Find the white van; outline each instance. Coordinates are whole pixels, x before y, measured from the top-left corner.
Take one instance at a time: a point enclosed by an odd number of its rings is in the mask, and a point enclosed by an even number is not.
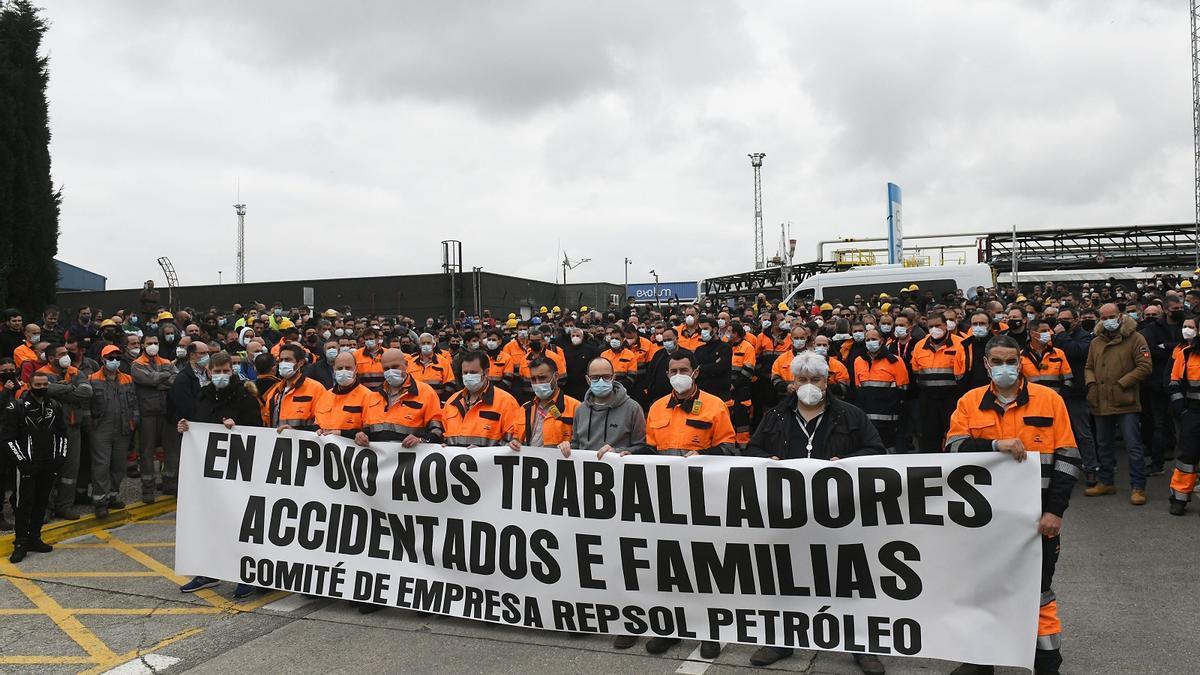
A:
[[[849,304],[857,294],[865,298],[884,292],[896,298],[902,289],[916,283],[922,294],[926,291],[931,291],[935,298],[941,298],[943,294],[961,289],[966,297],[973,299],[979,286],[987,288],[996,285],[992,267],[986,264],[947,265],[906,267],[900,264],[889,264],[858,267],[839,272],[817,274],[802,281],[797,288],[786,300],[790,307],[794,299],[809,301],[815,298],[825,302]]]

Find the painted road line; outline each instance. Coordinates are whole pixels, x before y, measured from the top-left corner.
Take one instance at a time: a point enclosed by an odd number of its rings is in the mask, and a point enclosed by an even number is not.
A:
[[[104,661],[100,665],[88,670],[80,672],[79,675],[100,675],[111,670],[112,668],[146,655],[151,654],[169,645],[197,634],[203,632],[204,628],[192,628],[180,632],[159,642],[148,648],[135,650]]]
[[[175,511],[176,501],[173,496],[150,504],[138,504],[129,506],[124,509],[114,510],[106,519],[98,519],[91,515],[84,516],[75,521],[62,521],[45,525],[42,530],[42,540],[52,544],[73,539],[99,531],[113,528],[133,522],[148,522],[166,524],[175,524],[175,520],[157,518]],[[7,557],[12,551],[14,534],[0,535],[0,556]]]
[[[65,665],[88,664],[94,663],[94,659],[89,657],[73,656],[64,656],[48,655],[44,656],[30,655],[7,655],[5,656],[0,656],[0,665]]]
[[[102,662],[116,658],[116,654],[97,636],[47,594],[33,581],[18,577],[21,573],[17,567],[0,557],[0,574],[8,576],[8,580],[38,608],[42,610],[67,636],[77,644],[96,662]]]
[[[697,646],[689,655],[686,660],[675,672],[681,675],[703,675],[712,664],[712,660],[702,658],[700,654],[701,647]],[[725,643],[721,643],[721,648],[725,648]]]
[[[111,669],[104,672],[104,675],[147,675],[160,672],[180,662],[182,659],[159,654],[150,653]]]
[[[109,543],[111,547],[136,561],[149,570],[177,584],[185,584],[188,580],[184,577],[176,575],[171,568],[106,531],[100,531],[93,534],[98,538]],[[230,608],[234,603],[222,597],[210,588],[197,591],[192,595],[199,597],[212,606],[223,608]]]
[[[265,605],[263,609],[276,612],[290,612],[295,611],[307,605],[316,600],[316,598],[297,593],[293,593],[286,596],[280,599]]]

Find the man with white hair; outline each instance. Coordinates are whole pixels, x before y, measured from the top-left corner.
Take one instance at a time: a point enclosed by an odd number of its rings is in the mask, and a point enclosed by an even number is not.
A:
[[[769,457],[776,460],[805,458],[831,460],[860,455],[885,454],[885,449],[878,433],[862,410],[836,397],[827,395],[829,364],[826,358],[811,351],[800,351],[791,361],[791,373],[796,388],[774,407],[766,412],[758,428],[751,438],[745,454],[752,456]],[[752,654],[749,662],[757,667],[770,665],[793,654],[791,648],[761,647]],[[851,654],[862,672],[871,675],[882,675],[885,671],[881,662],[874,654]]]

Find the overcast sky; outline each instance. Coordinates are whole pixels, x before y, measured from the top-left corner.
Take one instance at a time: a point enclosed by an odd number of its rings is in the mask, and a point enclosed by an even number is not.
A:
[[[791,221],[799,260],[814,259],[819,238],[884,235],[887,181],[902,185],[906,234],[1190,221],[1194,210],[1188,3],[1168,0],[779,2],[601,1],[398,2],[43,0],[49,21],[53,179],[64,188],[59,258],[107,276],[112,289],[163,279],[155,258],[169,255],[183,285],[234,280],[237,183],[247,207],[247,281],[437,272],[444,238],[463,240],[464,266],[551,281],[562,253],[592,259],[569,276],[570,281],[622,281],[624,256],[631,257],[630,280],[691,280],[753,268],[752,174],[746,153],[764,151],[763,196],[768,257],[775,252],[781,222]]]

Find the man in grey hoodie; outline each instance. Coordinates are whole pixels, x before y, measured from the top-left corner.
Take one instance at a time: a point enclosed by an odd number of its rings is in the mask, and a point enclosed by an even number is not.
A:
[[[645,418],[640,406],[630,397],[622,385],[614,381],[615,372],[612,363],[603,357],[597,357],[588,364],[586,379],[588,389],[583,400],[576,410],[572,428],[571,448],[598,452],[599,456],[610,451],[627,453],[645,443]]]
[[[615,372],[612,363],[603,357],[596,357],[588,363],[586,375],[587,390],[582,401],[576,409],[572,429],[572,441],[564,441],[559,447],[565,454],[572,448],[597,452],[598,458],[611,451],[626,454],[645,444],[646,428],[645,417],[640,405],[631,398],[621,384],[615,382]],[[637,643],[637,637],[620,635],[614,637],[613,647],[625,650]]]

